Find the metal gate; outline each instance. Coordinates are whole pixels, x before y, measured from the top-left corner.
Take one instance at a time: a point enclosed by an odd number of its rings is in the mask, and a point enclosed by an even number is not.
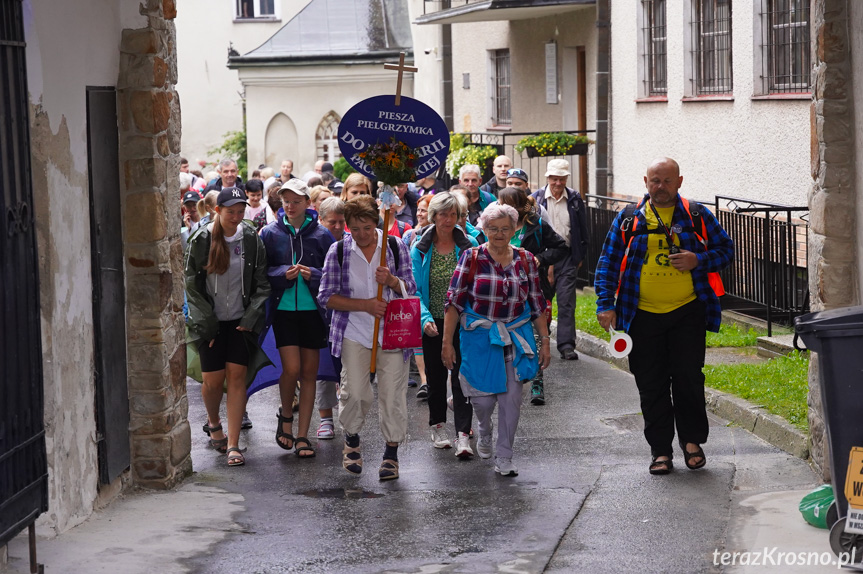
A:
[[[39,294],[35,230],[33,226],[28,101],[22,9],[22,0],[0,0],[0,547],[24,528],[32,524],[38,515],[48,509],[47,463],[43,419],[43,389]]]

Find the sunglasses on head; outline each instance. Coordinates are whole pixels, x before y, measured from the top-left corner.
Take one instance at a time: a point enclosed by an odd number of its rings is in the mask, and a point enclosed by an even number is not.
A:
[[[527,176],[526,172],[520,168],[512,168],[507,171],[507,175],[510,176]]]

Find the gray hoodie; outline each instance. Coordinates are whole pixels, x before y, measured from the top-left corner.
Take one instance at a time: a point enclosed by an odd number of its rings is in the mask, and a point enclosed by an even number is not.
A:
[[[245,311],[243,304],[244,293],[243,276],[243,264],[244,260],[243,243],[243,230],[241,224],[233,236],[225,237],[230,255],[229,267],[223,275],[207,274],[207,291],[214,302],[214,311],[216,318],[220,321],[230,321],[242,318]],[[213,224],[209,224],[208,228],[211,233]]]

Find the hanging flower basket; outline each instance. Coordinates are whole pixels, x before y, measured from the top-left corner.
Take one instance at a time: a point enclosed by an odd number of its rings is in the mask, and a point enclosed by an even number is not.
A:
[[[542,133],[525,137],[518,141],[514,147],[516,152],[525,152],[531,158],[552,156],[581,155],[587,154],[589,144],[595,143],[585,135],[578,135],[562,132],[555,133]]]
[[[550,150],[546,152],[541,151],[537,148],[532,146],[527,146],[524,148],[526,155],[530,158],[544,157],[562,155],[586,155],[588,152],[588,143],[579,143],[571,146],[560,154]]]

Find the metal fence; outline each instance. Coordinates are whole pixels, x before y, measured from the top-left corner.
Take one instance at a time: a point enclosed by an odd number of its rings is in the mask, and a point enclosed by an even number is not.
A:
[[[792,207],[718,195],[711,211],[735,243],[735,258],[732,264],[721,273],[726,292],[722,300],[723,307],[766,320],[771,335],[774,322],[790,325],[795,317],[808,311],[807,241],[808,237],[808,207]],[[586,200],[589,244],[586,257],[578,276],[580,286],[593,285],[596,267],[604,240],[616,215],[625,205],[634,201],[629,199],[587,195]]]
[[[793,207],[724,196],[716,196],[714,211],[719,222],[735,242],[735,260],[721,275],[730,299],[726,305],[745,314],[762,317],[768,322],[768,334],[772,334],[773,321],[791,325],[793,318],[806,312],[808,305],[807,243],[808,239],[808,207]]]

